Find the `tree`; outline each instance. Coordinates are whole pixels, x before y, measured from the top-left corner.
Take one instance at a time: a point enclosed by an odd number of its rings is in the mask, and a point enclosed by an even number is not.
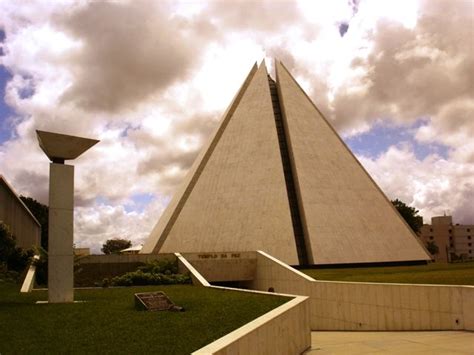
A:
[[[44,205],[32,198],[23,196],[19,197],[32,213],[41,225],[41,247],[48,251],[48,233],[49,225],[48,227],[49,214],[49,210],[48,206]]]
[[[393,201],[391,201],[400,214],[415,233],[418,233],[423,224],[422,216],[418,215],[418,210],[405,204],[405,203],[397,199]]]
[[[24,250],[20,247],[16,247],[16,242],[15,238],[10,231],[9,227],[7,225],[0,221],[0,270],[6,270],[10,271],[21,272],[24,270],[33,254],[33,250]]]
[[[109,239],[103,244],[102,249],[101,249],[104,254],[118,254],[123,250],[127,248],[131,247],[132,244],[130,240],[122,239]]]
[[[427,249],[430,253],[432,255],[438,254],[439,250],[439,248],[434,241],[428,241],[426,247]]]
[[[13,236],[10,231],[9,227],[7,225],[0,221],[0,264],[7,265],[8,260],[14,251],[16,244],[15,240]]]

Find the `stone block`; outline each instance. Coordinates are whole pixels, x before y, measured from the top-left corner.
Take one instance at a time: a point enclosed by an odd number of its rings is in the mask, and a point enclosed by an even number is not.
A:
[[[440,310],[440,289],[441,287],[434,286],[428,288],[428,292],[429,310],[432,311],[439,312]]]
[[[400,307],[403,309],[409,309],[410,307],[410,297],[409,286],[406,286],[404,285],[399,287],[400,289]]]
[[[423,310],[419,312],[420,329],[423,330],[429,330],[431,329],[430,318],[430,311],[426,310]]]
[[[403,309],[400,311],[401,315],[402,329],[405,330],[412,330],[412,326],[410,310],[406,309]]]
[[[384,294],[384,286],[382,285],[377,285],[376,288],[376,305],[379,306],[383,306],[385,305]]]
[[[372,329],[378,329],[377,320],[377,306],[373,305],[370,305],[369,314],[370,312],[369,323]]]
[[[73,255],[73,210],[55,209],[49,209],[49,255]]]
[[[48,255],[48,301],[51,303],[65,303],[74,301],[73,290],[73,255]]]
[[[420,298],[420,294],[418,291],[420,287],[418,286],[410,285],[409,287],[410,307],[410,309],[415,310],[420,310],[420,303],[422,302]],[[427,300],[423,300],[423,302],[425,301]]]
[[[440,313],[435,311],[430,311],[430,329],[433,330],[442,330],[441,324]]]
[[[394,313],[394,312],[393,308],[389,307],[385,306],[387,307],[384,307],[383,312],[385,318],[385,322],[386,330],[395,330]]]
[[[414,309],[410,310],[410,315],[412,326],[412,330],[424,330],[422,327],[421,314],[422,312],[418,310],[412,310]]]
[[[439,288],[440,306],[440,312],[449,312],[451,311],[451,307],[450,292],[449,287],[441,287]]]
[[[457,287],[450,287],[450,291],[451,309],[451,313],[456,314],[462,314],[463,310],[463,302],[461,288]]]
[[[49,208],[67,209],[72,210],[74,207],[74,166],[61,164],[52,163],[50,166],[50,180],[49,203]]]
[[[393,289],[397,286],[385,285],[381,288],[383,288],[383,305],[387,307],[393,307]]]
[[[461,292],[462,298],[462,311],[464,324],[464,328],[467,330],[474,331],[474,287],[470,286],[468,287],[464,287]]]
[[[392,307],[393,307],[398,310],[402,308],[401,304],[401,286],[397,285],[393,285],[391,288],[392,294]]]

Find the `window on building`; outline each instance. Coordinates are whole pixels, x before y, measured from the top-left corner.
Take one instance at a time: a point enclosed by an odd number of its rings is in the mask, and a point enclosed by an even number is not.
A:
[[[470,232],[470,229],[468,227],[467,232]]]
[[[468,243],[468,246],[471,246],[472,244],[473,243]]]
[[[433,236],[430,236],[429,239],[432,240],[434,239]]]
[[[449,238],[450,241],[454,239],[453,238],[451,235]]]
[[[472,236],[467,236],[467,240],[468,238],[470,241],[471,237]]]
[[[452,233],[452,230],[450,229],[447,231],[450,233]]]
[[[472,252],[472,250],[469,250],[470,255]]]
[[[454,246],[454,244],[452,243],[450,243],[450,247],[453,248]]]

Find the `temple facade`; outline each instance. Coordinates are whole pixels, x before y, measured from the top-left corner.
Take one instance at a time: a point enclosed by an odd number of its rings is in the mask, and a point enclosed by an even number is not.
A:
[[[291,265],[313,265],[422,262],[430,259],[422,244],[377,185],[282,63],[275,61],[276,81],[270,77],[264,64],[254,65],[223,117],[216,130],[198,156],[186,178],[151,233],[140,253],[200,252],[263,251]]]

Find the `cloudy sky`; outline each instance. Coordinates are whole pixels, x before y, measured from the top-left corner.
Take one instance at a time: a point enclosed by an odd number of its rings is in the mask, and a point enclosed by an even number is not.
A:
[[[254,62],[264,60],[273,71],[273,57],[282,60],[390,198],[398,198],[418,208],[427,222],[432,215],[452,214],[456,223],[474,223],[474,67],[473,2],[469,0],[389,1],[373,0],[293,1],[94,1],[0,1],[0,173],[21,193],[47,203],[48,179],[48,160],[37,146],[35,128],[101,139],[100,143],[76,161],[76,192],[75,241],[78,246],[92,247],[96,252],[107,238],[121,237],[141,243],[150,231]]]

